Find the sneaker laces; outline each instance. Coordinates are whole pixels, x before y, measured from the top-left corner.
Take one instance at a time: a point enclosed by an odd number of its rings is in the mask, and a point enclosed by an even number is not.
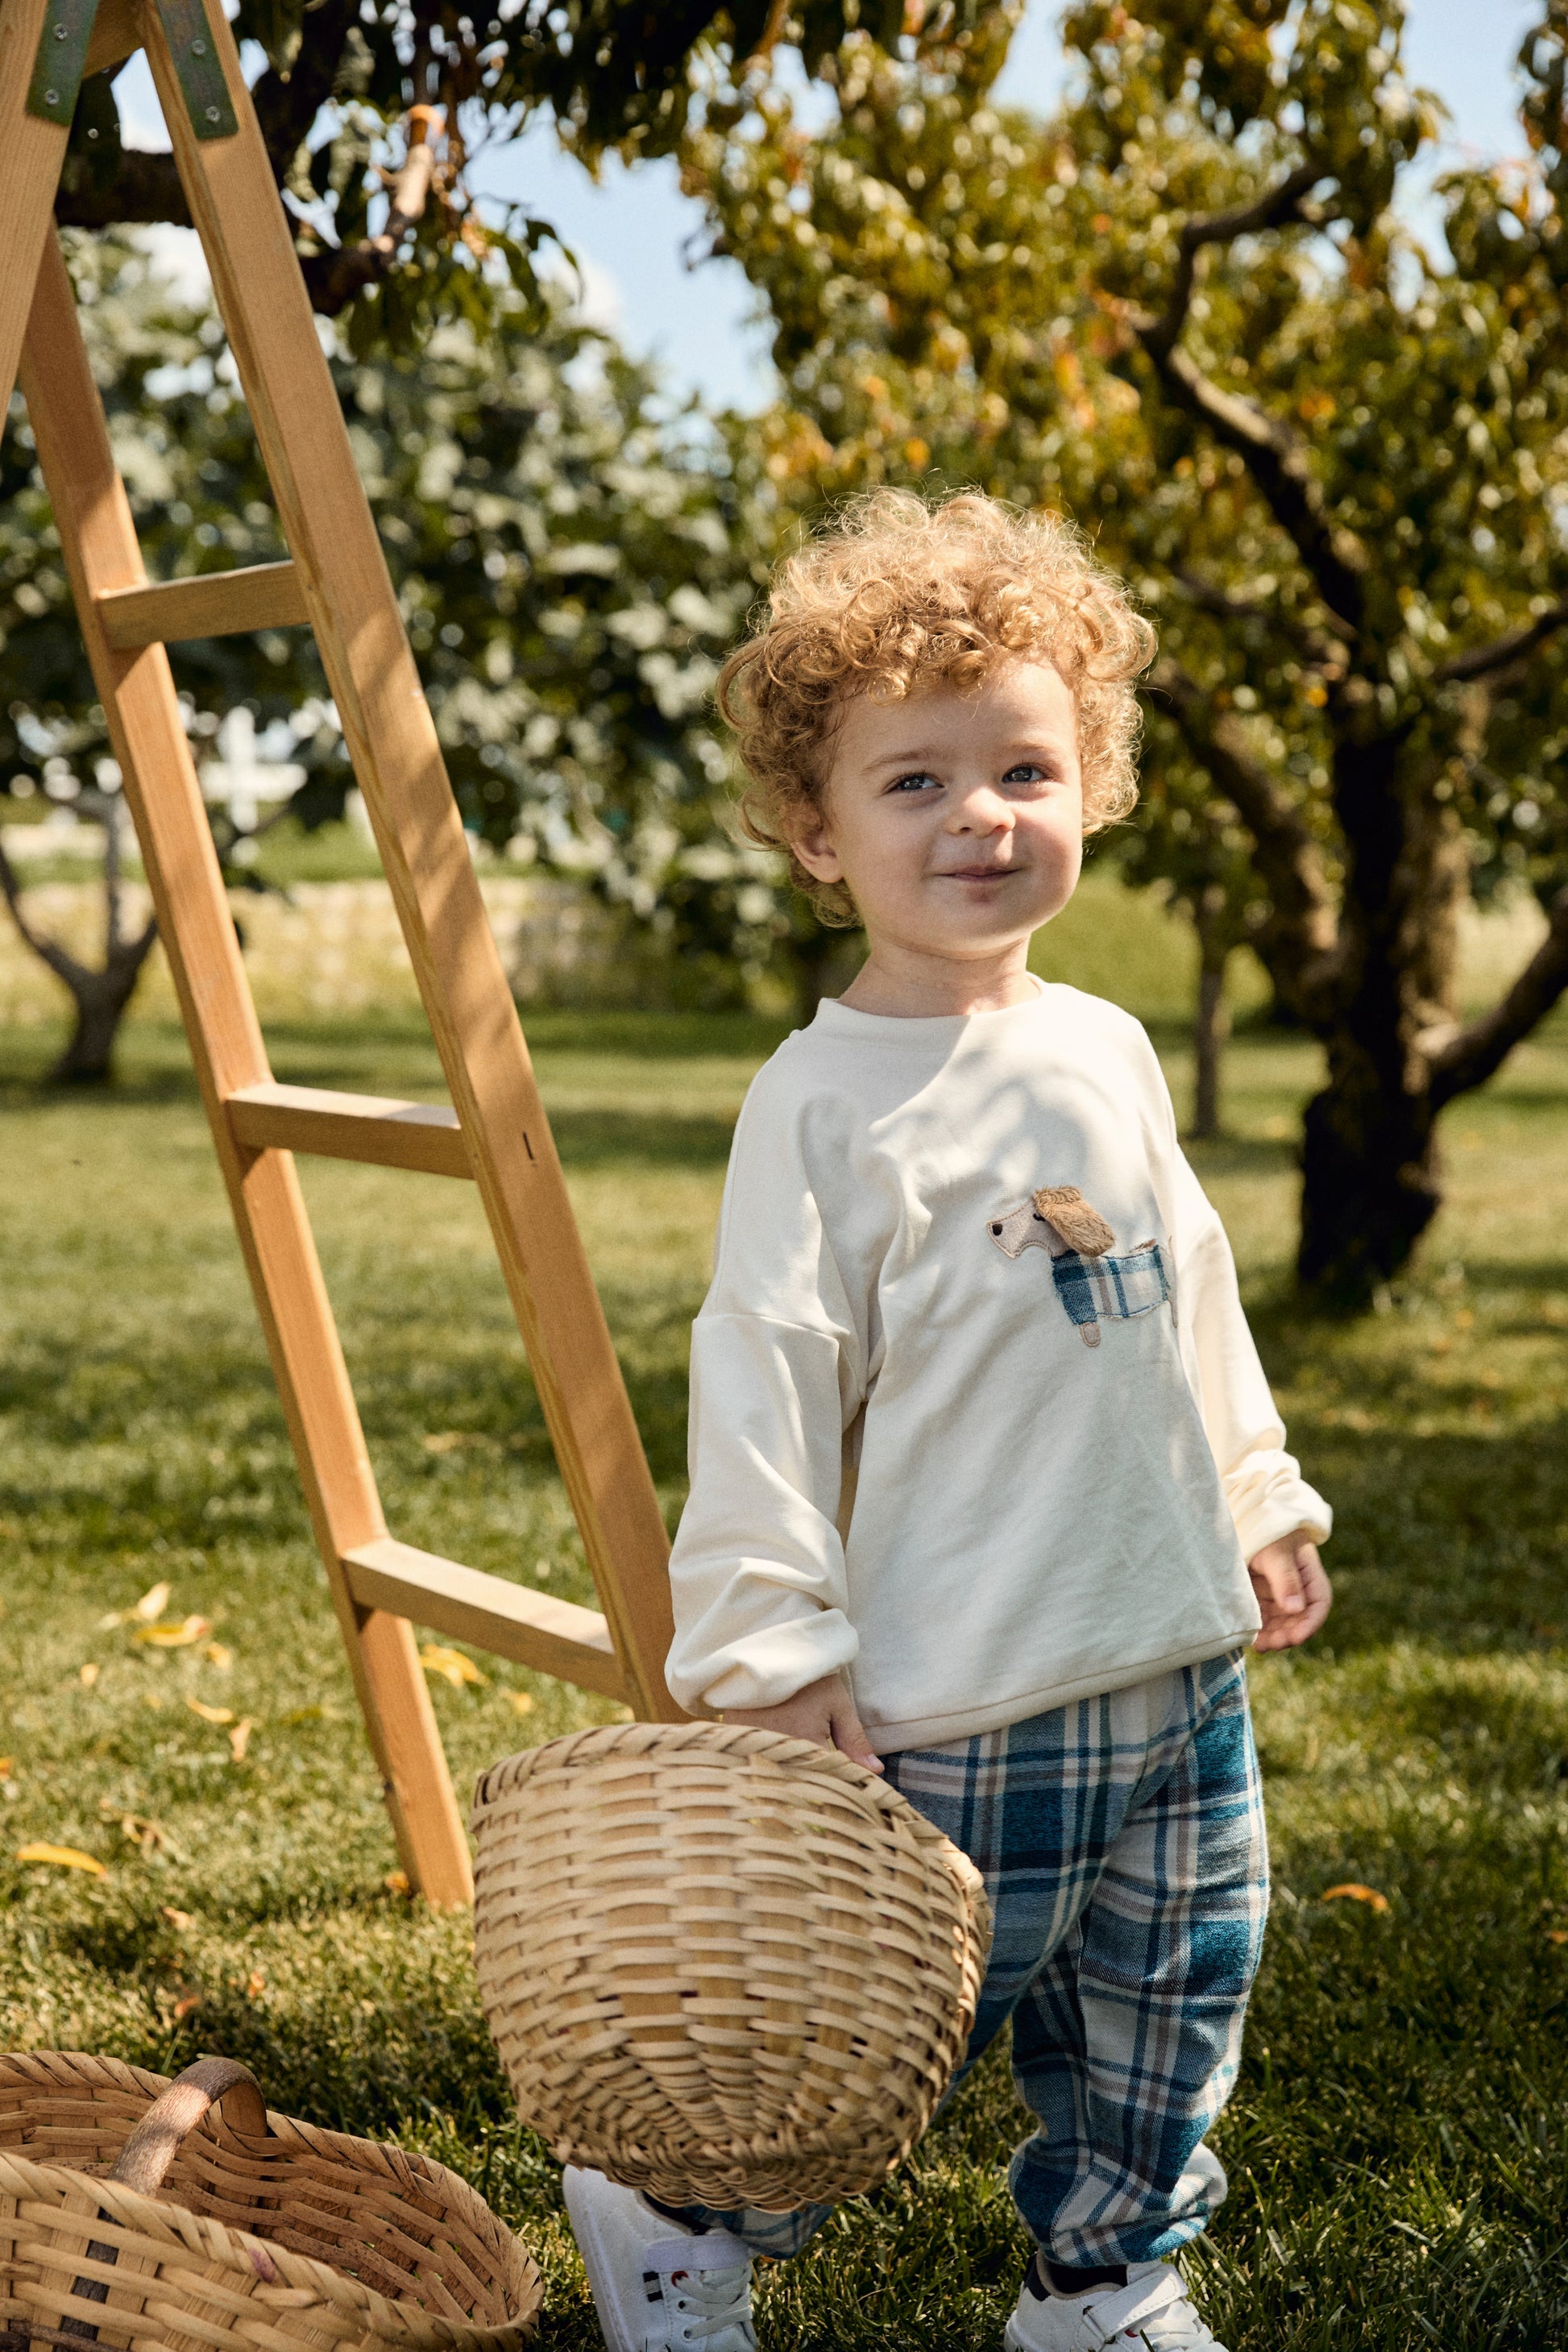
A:
[[[1187,2297],[1178,2273],[1162,2264],[1155,2271],[1130,2280],[1127,2285],[1085,2301],[1083,2315],[1099,2333],[1099,2344],[1106,2347],[1145,2347],[1147,2352],[1207,2352],[1216,2341]]]
[[[735,2331],[736,2342],[749,2347],[754,2344],[751,2308],[752,2272],[750,2264],[709,2270],[681,2269],[666,2274],[671,2305],[679,2322],[679,2341],[684,2345],[708,2344],[729,2329]]]

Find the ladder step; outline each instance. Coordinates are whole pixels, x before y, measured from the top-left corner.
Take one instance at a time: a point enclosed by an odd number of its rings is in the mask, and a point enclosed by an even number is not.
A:
[[[600,1613],[521,1587],[387,1538],[346,1551],[341,1561],[352,1595],[358,1604],[399,1615],[471,1645],[619,1700],[626,1699],[625,1681],[605,1619]]]
[[[237,1142],[253,1149],[278,1149],[446,1176],[471,1179],[473,1171],[456,1112],[447,1107],[266,1082],[236,1091],[225,1099],[231,1129]]]
[[[110,646],[122,649],[306,624],[308,616],[296,566],[289,561],[102,593],[94,600]]]

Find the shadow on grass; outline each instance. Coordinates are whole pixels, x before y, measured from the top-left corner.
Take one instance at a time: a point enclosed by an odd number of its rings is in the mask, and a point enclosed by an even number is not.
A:
[[[1246,1177],[1297,1171],[1299,1164],[1299,1139],[1289,1138],[1269,1138],[1226,1135],[1199,1142],[1188,1141],[1185,1148],[1201,1180],[1236,1176]]]
[[[221,1988],[192,2015],[184,2032],[161,2033],[159,2056],[169,2053],[161,2071],[175,2072],[209,2050],[242,2061],[258,2076],[269,2105],[321,2126],[382,2140],[395,2135],[403,2117],[466,2107],[494,2126],[514,2119],[515,2111],[475,1995],[462,2008],[436,2008],[413,1995],[377,1998],[373,1980],[363,1978],[354,1991],[372,2002],[374,2020],[340,1987],[315,2000],[275,2005],[247,1999],[238,1988]]]
[[[1336,1530],[1329,1563],[1336,1589],[1335,1614],[1314,1649],[1341,1656],[1412,1638],[1465,1655],[1489,1647],[1541,1649],[1568,1634],[1568,1607],[1562,1586],[1563,1527],[1568,1515],[1568,1414],[1511,1433],[1415,1433],[1388,1428],[1363,1433],[1332,1425],[1299,1406],[1292,1418],[1291,1440],[1313,1481],[1335,1501]]]
[[[709,1171],[727,1165],[734,1122],[725,1116],[595,1109],[555,1111],[551,1121],[563,1164],[568,1169],[586,1171],[614,1165],[633,1171],[637,1166]]]

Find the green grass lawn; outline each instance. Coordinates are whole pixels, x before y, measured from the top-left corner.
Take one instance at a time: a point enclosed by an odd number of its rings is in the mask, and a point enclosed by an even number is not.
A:
[[[1354,2347],[1542,2352],[1568,2342],[1568,1024],[1559,1023],[1449,1121],[1450,1202],[1413,1276],[1382,1314],[1348,1325],[1310,1318],[1287,1286],[1295,1125],[1317,1058],[1304,1040],[1246,1034],[1229,1060],[1229,1139],[1195,1155],[1234,1234],[1249,1306],[1307,1472],[1338,1505],[1336,1615],[1310,1654],[1257,1662],[1253,1682],[1271,1803],[1277,1897],[1240,2085],[1217,2135],[1234,2194],[1195,2266],[1214,2324],[1235,2352]],[[171,2072],[205,2049],[245,2057],[275,2105],[321,2122],[422,2144],[466,2174],[526,2236],[548,2274],[547,2352],[598,2342],[548,2158],[515,2124],[475,1999],[465,1920],[434,1917],[386,1886],[395,1858],[180,1035],[151,1024],[130,1030],[121,1086],[99,1100],[51,1097],[35,1083],[54,1042],[36,1030],[0,1041],[5,1215],[0,1240],[0,2043],[99,2049]],[[591,1598],[518,1340],[468,1187],[321,1163],[305,1180],[393,1529],[407,1540],[576,1599]],[[780,1033],[747,1019],[555,1015],[532,1025],[542,1077],[662,1497],[672,1519],[682,1495],[686,1329],[700,1297],[731,1125],[749,1074]],[[1003,2157],[1022,2127],[999,2053],[883,2193],[845,2208],[799,2264],[772,2273],[761,2297],[765,2347],[995,2347],[1023,2256],[1003,2184]],[[609,1710],[488,1658],[482,1685],[434,1691],[458,1789],[498,1755]],[[280,1078],[393,1093],[438,1090],[435,1054],[416,1025],[396,1019],[274,1033]],[[163,1651],[102,1622],[161,1581],[212,1633]],[[84,1848],[109,1864],[101,1880],[13,1861],[32,1839]],[[1387,1908],[1321,1895],[1344,1880],[1375,1888]],[[1158,1031],[1181,1099],[1187,1081],[1178,1032]]]

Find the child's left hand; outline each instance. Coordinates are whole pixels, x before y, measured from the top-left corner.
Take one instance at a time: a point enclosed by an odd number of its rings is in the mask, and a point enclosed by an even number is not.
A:
[[[1316,1547],[1304,1531],[1300,1529],[1262,1548],[1248,1563],[1248,1571],[1262,1614],[1262,1625],[1253,1645],[1258,1651],[1268,1651],[1302,1644],[1324,1623],[1332,1604],[1332,1591]]]

